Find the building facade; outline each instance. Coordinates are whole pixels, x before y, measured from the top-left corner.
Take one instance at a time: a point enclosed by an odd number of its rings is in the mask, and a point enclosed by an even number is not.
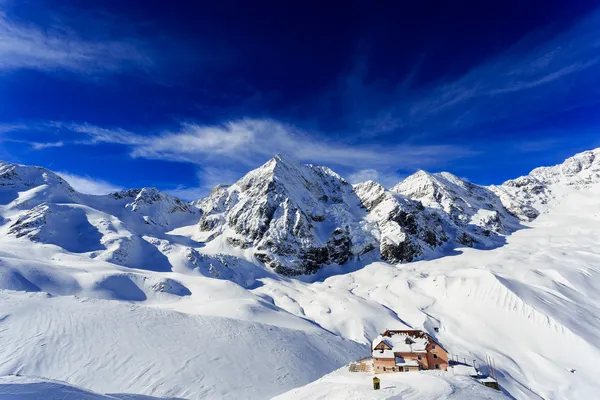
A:
[[[398,372],[404,372],[435,369],[440,370],[447,370],[448,366],[448,353],[438,342],[425,332],[418,330],[387,330],[372,341],[372,348],[373,368],[375,373]]]

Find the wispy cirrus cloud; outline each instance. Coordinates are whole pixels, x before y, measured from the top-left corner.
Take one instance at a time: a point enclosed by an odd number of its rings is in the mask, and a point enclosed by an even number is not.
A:
[[[40,26],[20,20],[11,15],[7,7],[0,3],[0,71],[9,71],[21,69],[32,69],[46,71],[68,71],[86,75],[108,73],[112,73],[128,69],[148,69],[153,63],[151,57],[144,51],[144,47],[138,39],[131,37],[125,37],[114,39],[100,38],[96,40],[85,38],[68,29],[59,16],[55,17],[55,23],[49,26]]]
[[[112,184],[103,180],[90,177],[73,174],[66,172],[57,172],[57,174],[67,181],[74,189],[82,193],[87,194],[99,195],[111,193],[117,191],[124,189],[117,185]]]
[[[188,186],[180,185],[174,188],[169,189],[165,189],[165,192],[184,200],[189,201],[200,199],[208,194],[215,186],[225,184],[225,185],[235,183],[243,174],[242,172],[226,168],[203,167],[198,169],[197,174],[197,184]]]
[[[371,169],[363,169],[356,172],[348,176],[348,181],[353,184],[359,183],[367,181],[373,181],[377,182],[380,177],[380,173],[375,169],[369,168]]]
[[[358,61],[357,66],[350,74],[341,78],[335,90],[338,97],[348,99],[346,112],[351,123],[360,127],[359,134],[377,136],[400,130],[405,135],[435,136],[502,122],[522,123],[539,118],[539,114],[547,115],[599,102],[600,88],[600,11],[596,11],[570,28],[554,36],[546,35],[542,32],[536,32],[526,37],[505,51],[474,67],[468,72],[458,77],[439,81],[432,85],[413,88],[411,82],[417,73],[409,75],[405,81],[395,84],[385,83],[396,88],[391,90],[382,90],[382,82],[368,81],[364,61]],[[544,41],[539,41],[542,36],[550,37]]]
[[[293,126],[269,119],[244,119],[217,125],[202,125],[194,123],[183,123],[179,130],[163,132],[155,135],[143,135],[121,129],[111,129],[88,124],[52,123],[61,129],[79,133],[83,138],[76,143],[81,144],[113,143],[130,147],[132,157],[188,162],[203,165],[207,160],[222,164],[232,162],[243,165],[252,166],[264,161],[278,153],[284,153],[301,161],[337,165],[354,168],[361,167],[398,165],[407,168],[436,165],[452,160],[473,155],[474,151],[465,146],[443,145],[419,145],[403,144],[395,145],[363,144],[350,144],[331,140],[319,135],[304,131]]]
[[[56,142],[50,142],[46,143],[38,142],[33,142],[29,143],[34,150],[38,150],[55,147],[60,147],[64,146],[64,142],[60,141]]]
[[[380,170],[371,168],[367,169],[363,169],[355,172],[347,176],[347,179],[351,184],[355,184],[367,181],[373,181],[379,183],[385,187],[390,188],[395,185],[407,176],[405,175],[396,173],[393,169],[387,168]]]

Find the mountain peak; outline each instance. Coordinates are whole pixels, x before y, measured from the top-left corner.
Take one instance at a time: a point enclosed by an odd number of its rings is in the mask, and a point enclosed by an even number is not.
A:
[[[284,154],[277,154],[266,163],[258,169],[266,169],[274,172],[278,171],[287,170],[296,170],[304,168],[306,166],[292,158]]]
[[[7,162],[0,161],[0,181],[3,181],[5,185],[16,185],[20,184],[31,187],[46,184],[51,185],[55,184],[62,185],[72,191],[73,191],[72,187],[61,177],[57,174],[45,168],[37,166],[30,166]]]
[[[391,192],[402,194],[408,197],[411,197],[417,194],[420,196],[427,194],[433,194],[437,186],[439,185],[438,180],[435,175],[423,170],[418,170],[418,171],[409,176],[391,188]]]

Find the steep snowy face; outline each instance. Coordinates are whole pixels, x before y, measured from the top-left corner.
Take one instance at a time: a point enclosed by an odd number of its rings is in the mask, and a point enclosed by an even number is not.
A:
[[[364,211],[360,207],[360,201],[347,182],[328,168],[310,165],[302,165],[282,155],[278,155],[261,167],[249,173],[233,185],[226,187],[218,187],[199,205],[204,213],[199,224],[199,229],[206,234],[206,240],[224,239],[231,245],[245,249],[251,248],[257,258],[281,273],[292,275],[315,272],[321,264],[342,264],[352,257],[374,248],[375,239],[364,232],[361,226]]]
[[[199,220],[201,211],[171,196],[152,188],[134,189],[103,196],[86,195],[77,192],[64,180],[56,174],[43,168],[6,163],[0,163],[0,226],[7,239],[27,240],[43,244],[56,246],[64,251],[125,266],[150,270],[167,271],[173,268],[165,253],[172,245],[161,242],[157,237],[164,237],[166,232],[183,225],[193,225]]]
[[[41,167],[29,166],[22,165],[4,162],[0,162],[0,185],[4,187],[11,187],[30,188],[46,184],[47,185],[62,185],[73,191],[69,184],[63,179],[53,172]]]
[[[567,159],[561,164],[550,167],[540,167],[533,170],[529,175],[545,185],[562,184],[572,186],[582,186],[600,182],[600,148],[583,152]]]
[[[363,205],[369,212],[367,220],[375,222],[379,241],[380,258],[391,263],[410,262],[417,258],[425,256],[434,256],[438,248],[445,245],[457,230],[447,223],[435,212],[430,209],[425,208],[419,200],[414,200],[387,190],[380,184],[370,181],[354,185],[355,193],[359,196]]]
[[[0,162],[0,204],[4,204],[11,208],[17,208],[21,209],[32,208],[46,201],[59,202],[71,202],[78,198],[78,193],[63,179],[53,172],[41,167],[27,166],[4,162]]]
[[[19,215],[15,222],[10,225],[8,233],[17,237],[26,237],[32,241],[37,242],[56,245],[74,253],[82,253],[105,249],[105,246],[101,243],[102,233],[88,221],[85,211],[81,208],[45,203],[37,206]]]
[[[152,225],[158,225],[163,227],[167,227],[176,224],[181,220],[196,215],[199,217],[200,212],[197,208],[187,204],[176,197],[163,193],[155,188],[143,188],[139,189],[131,189],[118,192],[109,195],[112,199],[126,201],[124,208],[127,210],[141,215],[146,223]]]
[[[472,231],[476,235],[504,234],[516,229],[518,223],[513,216],[508,213],[498,196],[488,188],[482,187],[461,179],[451,173],[445,172],[435,174],[419,171],[393,187],[391,191],[419,201],[426,207],[443,211],[453,224]]]
[[[554,198],[561,195],[565,190],[582,188],[600,182],[600,148],[583,152],[567,159],[563,163],[549,167],[540,167],[533,170],[527,175],[506,182],[498,186],[490,186],[490,190],[497,194],[509,211],[523,220],[531,221],[547,208],[548,203]]]

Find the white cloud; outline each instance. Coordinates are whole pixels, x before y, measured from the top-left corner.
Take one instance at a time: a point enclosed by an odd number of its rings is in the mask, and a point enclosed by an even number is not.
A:
[[[348,177],[348,181],[353,184],[359,183],[371,180],[379,183],[387,188],[391,188],[402,180],[405,176],[396,173],[392,171],[387,171],[383,173],[377,170],[373,169],[363,169],[349,175]]]
[[[449,145],[386,145],[348,144],[323,138],[292,126],[268,119],[242,119],[215,126],[208,126],[191,123],[184,123],[179,130],[155,135],[142,135],[120,129],[109,129],[87,124],[52,123],[58,127],[86,135],[78,144],[115,143],[129,146],[133,157],[179,161],[205,165],[207,160],[220,164],[225,164],[233,162],[250,166],[260,163],[278,153],[283,153],[303,162],[343,166],[352,168],[396,165],[403,168],[411,168],[442,164],[447,161],[471,155],[472,151],[464,147]]]
[[[174,189],[167,189],[165,192],[182,199],[188,201],[200,199],[209,194],[214,187],[220,184],[232,184],[242,177],[246,171],[240,172],[224,168],[204,167],[199,169],[197,174],[198,178],[198,184],[195,186],[179,186]]]
[[[0,70],[33,69],[48,71],[53,70],[66,70],[83,74],[87,74],[103,72],[116,72],[130,67],[147,68],[152,64],[151,58],[141,50],[141,44],[134,38],[124,38],[117,40],[93,40],[85,39],[66,29],[60,20],[53,26],[40,27],[36,25],[23,23],[12,18],[0,8]]]
[[[67,181],[74,189],[82,193],[97,195],[106,194],[117,191],[122,190],[122,187],[112,184],[103,180],[92,178],[88,176],[82,176],[73,174],[66,172],[58,172],[57,174]]]
[[[64,142],[60,141],[56,142],[50,142],[46,143],[34,142],[30,143],[30,144],[34,150],[39,150],[47,148],[57,147],[61,147],[64,146]]]
[[[15,131],[25,130],[29,128],[29,126],[25,124],[22,124],[16,123],[14,124],[0,124],[0,134],[3,133],[9,133]]]
[[[348,181],[353,184],[359,183],[371,180],[377,182],[379,179],[379,172],[374,169],[364,169],[351,174],[348,177]]]

